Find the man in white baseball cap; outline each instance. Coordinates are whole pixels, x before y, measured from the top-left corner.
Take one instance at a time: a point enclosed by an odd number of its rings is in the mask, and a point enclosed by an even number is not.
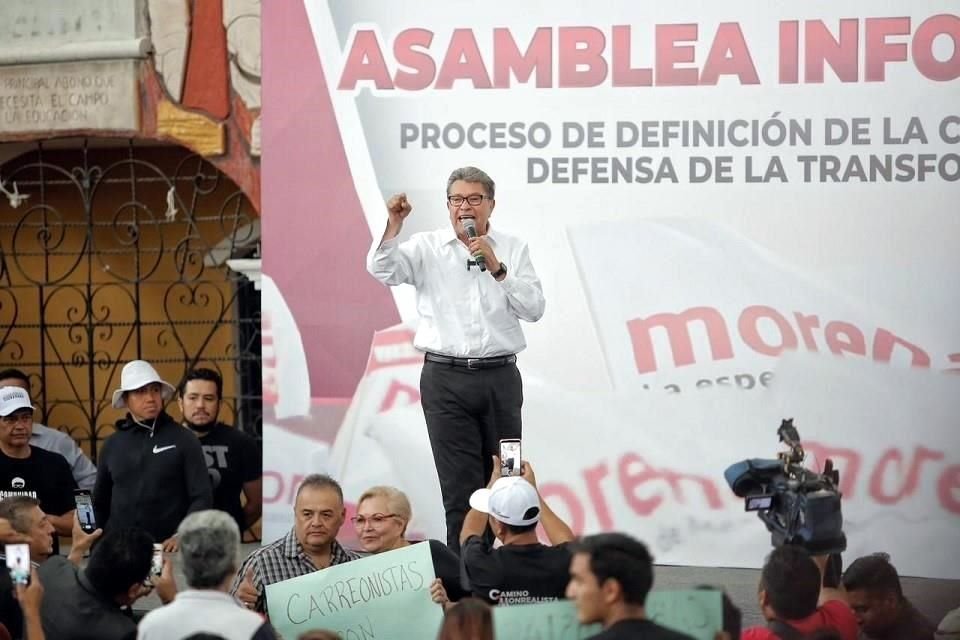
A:
[[[12,385],[4,385],[0,397],[0,417],[5,417],[15,414],[24,416],[28,415],[32,417],[35,409],[27,391]]]
[[[30,441],[31,446],[59,454],[64,457],[71,468],[71,472],[79,488],[92,491],[96,475],[96,467],[71,436],[54,428],[49,427],[34,420]],[[30,377],[22,370],[14,368],[10,368],[0,371],[0,387],[12,386],[21,388],[31,393]]]
[[[175,532],[186,514],[212,507],[212,490],[200,441],[192,432],[183,428],[165,412],[164,407],[175,391],[174,386],[163,380],[151,364],[141,359],[126,364],[122,370],[120,387],[113,392],[112,407],[127,410],[126,417],[116,422],[116,432],[105,442],[98,461],[98,470],[94,493],[94,507],[98,525],[106,529],[134,526],[142,528],[163,544],[166,551],[175,551],[177,547]]]
[[[66,459],[61,455],[35,447],[30,444],[33,422],[34,408],[28,392],[17,386],[0,387],[0,500],[16,496],[28,497],[39,501],[48,521],[60,535],[71,535],[73,525],[74,501],[73,491],[77,486]],[[57,548],[57,540],[54,536],[51,543]]]
[[[533,470],[527,460],[521,463],[521,476],[500,477],[500,461],[494,458],[494,471],[487,488],[475,491],[468,500],[471,508],[466,517],[461,532],[461,555],[466,577],[473,595],[493,604],[504,605],[550,601],[563,598],[569,576],[570,552],[566,544],[574,538],[570,528],[549,507],[539,494]],[[501,546],[495,549],[482,535],[488,523]],[[536,528],[538,523],[542,525],[552,546],[541,544],[537,536]]]

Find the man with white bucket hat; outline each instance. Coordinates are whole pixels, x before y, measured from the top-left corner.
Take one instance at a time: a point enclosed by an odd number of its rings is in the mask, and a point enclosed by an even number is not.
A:
[[[120,387],[113,392],[112,407],[127,410],[127,416],[116,423],[117,432],[107,439],[100,454],[93,501],[98,524],[106,530],[119,527],[138,526],[150,533],[158,542],[162,540],[165,551],[175,551],[177,547],[175,532],[186,514],[212,507],[212,491],[200,442],[193,433],[183,428],[164,411],[164,405],[173,395],[175,388],[162,379],[151,364],[141,359],[126,363],[122,371]]]

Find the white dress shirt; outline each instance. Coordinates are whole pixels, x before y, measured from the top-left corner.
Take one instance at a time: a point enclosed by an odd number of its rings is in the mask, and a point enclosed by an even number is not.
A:
[[[177,594],[173,602],[165,606],[149,611],[139,623],[137,636],[138,640],[179,640],[200,633],[215,634],[229,640],[255,640],[259,638],[276,637],[260,615],[239,606],[236,600],[227,594],[211,589],[200,590],[188,589]]]
[[[487,238],[498,259],[508,267],[505,278],[498,282],[488,272],[481,272],[476,266],[467,270],[468,250],[457,238],[452,227],[414,235],[402,243],[396,237],[380,244],[376,238],[367,263],[368,271],[379,281],[387,285],[412,284],[417,290],[417,307],[420,319],[414,342],[416,349],[456,357],[490,357],[514,354],[523,350],[527,344],[518,320],[535,322],[543,315],[545,302],[540,281],[530,260],[526,243],[503,232],[488,230]],[[492,272],[500,265],[487,265]]]

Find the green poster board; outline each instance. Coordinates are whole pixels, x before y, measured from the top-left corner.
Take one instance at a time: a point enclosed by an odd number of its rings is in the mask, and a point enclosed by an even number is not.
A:
[[[442,608],[431,600],[429,587],[435,576],[428,542],[424,542],[400,549],[333,566],[313,573],[266,586],[266,593],[271,623],[285,640],[295,640],[299,634],[312,629],[326,629],[338,632],[344,640],[402,640],[435,637],[442,618]]]
[[[495,607],[494,612],[494,626],[497,640],[585,640],[601,631],[600,624],[580,625],[574,603],[565,599],[553,602]],[[722,630],[722,597],[720,591],[708,590],[693,590],[689,591],[656,591],[649,594],[646,604],[647,617],[666,627],[689,634],[697,640],[713,640],[716,632]]]

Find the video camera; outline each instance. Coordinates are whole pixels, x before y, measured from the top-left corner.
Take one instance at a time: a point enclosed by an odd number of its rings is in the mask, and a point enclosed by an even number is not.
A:
[[[778,459],[751,459],[736,463],[727,468],[724,474],[729,485],[738,497],[745,497],[745,511],[755,511],[771,533],[772,542],[775,548],[786,544],[802,546],[813,555],[840,553],[846,549],[846,537],[842,530],[841,495],[839,488],[839,473],[828,458],[825,462],[823,473],[817,473],[802,466],[805,454],[792,419],[784,419],[777,432],[781,441],[789,447],[788,451],[778,453]]]

